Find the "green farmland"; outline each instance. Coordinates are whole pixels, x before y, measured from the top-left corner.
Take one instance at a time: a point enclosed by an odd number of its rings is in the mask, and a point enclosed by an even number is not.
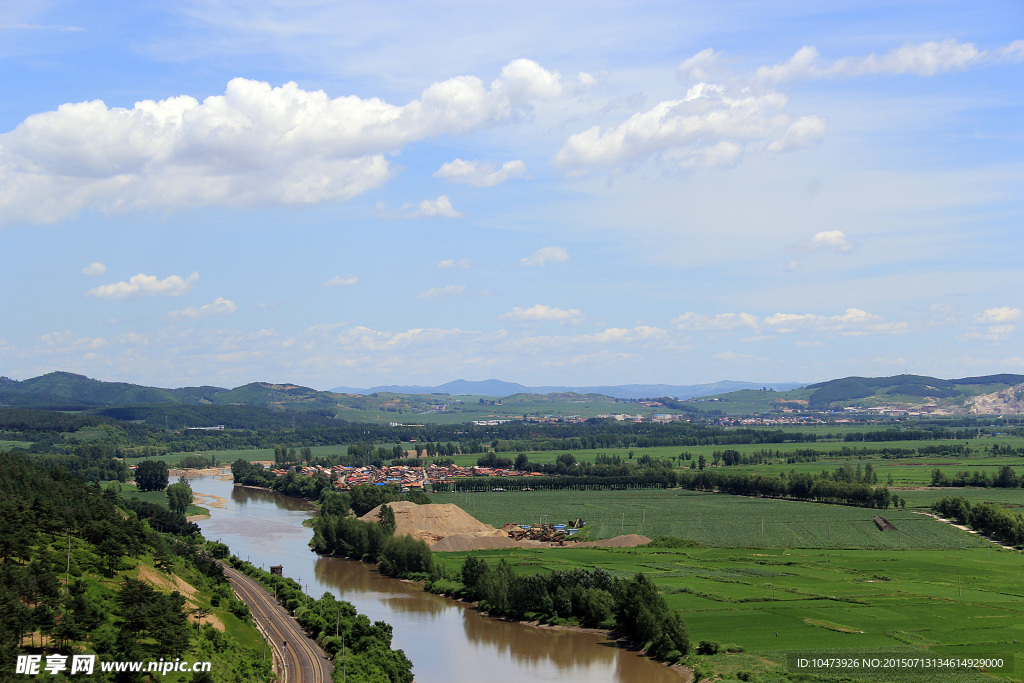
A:
[[[783,548],[912,549],[969,548],[985,545],[984,540],[916,512],[874,509],[670,489],[621,491],[557,491],[462,493],[433,493],[433,502],[457,504],[479,520],[497,527],[507,523],[564,522],[581,518],[587,522],[588,538],[595,539],[633,533],[650,537],[673,536],[716,547]],[[872,520],[875,515],[881,515],[897,527],[897,531],[881,532]]]
[[[519,572],[533,573],[582,567],[604,568],[617,577],[628,577],[640,570],[653,580],[672,608],[682,611],[693,641],[708,640],[738,645],[746,650],[746,654],[723,654],[701,658],[721,674],[736,669],[759,670],[771,681],[771,671],[786,671],[787,657],[795,654],[822,656],[946,656],[1003,657],[1010,664],[1016,652],[1024,652],[1024,560],[1020,553],[978,548],[951,551],[693,548],[689,549],[615,549],[581,548],[475,551],[492,565],[505,556]],[[973,671],[936,679],[934,671],[865,677],[874,680],[992,680]],[[434,556],[455,571],[467,553],[439,553]]]

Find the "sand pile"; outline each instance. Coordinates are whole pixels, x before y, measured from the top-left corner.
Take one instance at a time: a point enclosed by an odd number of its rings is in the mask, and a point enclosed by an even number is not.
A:
[[[454,504],[439,504],[417,505],[408,501],[387,503],[395,514],[396,525],[395,536],[410,535],[425,542],[433,551],[452,552],[501,548],[526,547],[553,547],[551,543],[528,540],[516,541],[509,538],[506,532],[480,522]],[[564,547],[634,547],[650,542],[649,538],[634,533],[609,539],[577,543],[567,542]],[[368,522],[377,522],[380,505],[359,519]]]
[[[431,551],[453,552],[488,549],[522,547],[543,547],[548,544],[529,540],[516,541],[499,531],[499,535],[461,534],[457,534],[444,538],[431,546]]]
[[[454,504],[438,504],[418,505],[411,502],[401,501],[387,504],[395,514],[396,525],[395,536],[410,535],[417,539],[422,539],[430,546],[447,537],[459,534],[467,534],[485,536],[492,536],[496,534],[507,537],[503,532],[480,522]],[[364,521],[376,523],[380,505],[360,518]]]
[[[641,535],[632,534],[618,536],[610,539],[586,542],[581,542],[573,545],[576,547],[619,547],[623,548],[632,547],[636,547],[651,542],[651,539]]]

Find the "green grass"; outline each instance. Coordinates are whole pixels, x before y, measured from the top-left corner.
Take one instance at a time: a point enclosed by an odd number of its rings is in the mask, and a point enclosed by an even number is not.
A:
[[[623,491],[558,491],[462,493],[434,493],[431,498],[438,503],[455,503],[482,522],[496,526],[509,522],[532,523],[545,520],[556,524],[579,518],[586,520],[590,538],[603,538],[632,533],[653,537],[664,535],[694,540],[709,546],[764,548],[871,548],[880,549],[967,548],[983,545],[985,541],[926,516],[909,511],[884,510],[687,491],[655,489]],[[894,524],[899,531],[880,532],[873,521],[874,515],[881,515]]]
[[[911,491],[898,491],[899,496],[906,498],[908,507],[927,508],[942,498],[957,496],[967,498],[973,504],[984,502],[992,503],[1011,508],[1024,508],[1024,489],[984,488],[977,488],[965,487],[963,488],[946,488]]]
[[[0,451],[4,451],[17,448],[27,449],[31,446],[33,442],[29,441],[5,440],[0,440]]]
[[[133,484],[114,482],[102,482],[103,488],[113,488],[125,496],[135,498],[160,505],[164,507],[168,507],[168,499],[166,491],[150,491],[142,492]],[[205,508],[190,504],[186,509],[184,514],[187,516],[198,515],[209,515],[209,510]]]
[[[601,567],[622,578],[642,570],[655,582],[671,608],[682,611],[694,642],[704,639],[741,645],[748,653],[759,653],[767,669],[784,666],[788,651],[820,652],[834,650],[885,652],[907,656],[978,653],[1005,656],[1024,649],[1024,559],[1018,552],[978,550],[859,550],[706,548],[684,549],[523,549],[475,552],[493,564],[504,556],[521,572],[541,572],[578,567]],[[439,553],[434,555],[452,571],[460,565],[467,553]],[[730,655],[706,659],[713,664],[730,662]],[[753,662],[747,657],[736,658],[748,667]]]
[[[775,474],[792,471],[818,474],[824,469],[832,470],[848,462],[854,467],[871,464],[878,475],[880,483],[885,483],[891,474],[894,486],[920,486],[930,484],[932,471],[936,466],[950,474],[960,470],[985,471],[992,477],[1003,464],[1011,465],[1024,473],[1024,457],[991,456],[984,449],[996,444],[1018,448],[1024,447],[1024,437],[1001,437],[978,438],[967,442],[975,452],[969,457],[953,457],[932,455],[893,459],[887,459],[878,455],[850,456],[822,456],[815,462],[787,463],[785,458],[799,450],[838,451],[844,447],[855,449],[871,448],[876,449],[890,448],[913,449],[929,446],[945,446],[962,443],[948,440],[865,442],[826,441],[807,443],[756,444],[619,448],[570,451],[577,461],[593,462],[598,454],[615,455],[630,463],[629,453],[635,454],[633,460],[645,455],[660,459],[671,459],[675,467],[688,467],[703,454],[710,466],[715,451],[734,450],[746,456],[768,450],[774,459],[770,464],[731,466],[723,471],[734,472]],[[526,451],[531,463],[552,464],[564,450]],[[816,429],[803,428],[794,431],[812,431],[822,435],[843,433],[854,429],[824,426]],[[479,455],[456,456],[456,464],[474,465]],[[692,460],[675,460],[682,453],[692,454]],[[516,452],[505,452],[497,455],[515,458]]]

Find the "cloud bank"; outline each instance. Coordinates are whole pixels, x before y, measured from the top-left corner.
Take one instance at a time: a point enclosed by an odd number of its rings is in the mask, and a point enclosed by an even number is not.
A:
[[[560,76],[527,59],[516,59],[505,66],[488,88],[478,76],[460,76],[429,85],[418,99],[401,106],[351,95],[332,98],[322,91],[307,91],[292,82],[279,86],[243,78],[231,79],[224,94],[200,100],[187,96],[137,102],[132,108],[110,107],[100,100],[62,105],[56,110],[30,116],[0,140],[0,224],[54,222],[88,208],[110,213],[136,209],[175,209],[198,206],[300,205],[351,198],[381,185],[393,174],[387,158],[415,140],[457,134],[506,122],[538,101],[560,96],[563,90]],[[504,173],[518,172],[514,165]]]

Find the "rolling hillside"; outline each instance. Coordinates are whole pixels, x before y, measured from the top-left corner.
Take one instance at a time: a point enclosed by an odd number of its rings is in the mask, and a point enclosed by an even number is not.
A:
[[[1024,410],[1024,375],[1006,374],[948,379],[908,374],[875,378],[853,376],[781,391],[794,385],[766,384],[755,389],[753,384],[728,382],[687,387],[671,385],[627,385],[601,388],[608,391],[573,391],[558,387],[528,387],[496,380],[477,382],[457,381],[437,387],[393,387],[412,391],[320,391],[294,384],[255,382],[231,389],[209,386],[170,389],[119,382],[106,382],[67,372],[55,372],[21,381],[0,377],[0,406],[70,410],[113,409],[118,406],[247,407],[279,412],[312,413],[354,421],[397,422],[460,422],[548,415],[590,417],[609,414],[708,413],[742,414],[841,410],[847,408],[870,410],[904,410],[935,414],[1021,414]],[[698,387],[732,390],[727,393],[686,395],[681,389],[694,390]],[[639,402],[635,397],[612,398],[612,393],[636,393],[659,400]],[[520,387],[524,390],[506,393]]]
[[[695,404],[703,408],[715,407],[728,414],[738,414],[784,410],[807,411],[826,411],[848,408],[920,412],[939,415],[960,414],[1020,414],[1024,409],[1024,375],[1007,374],[949,379],[907,374],[888,377],[849,377],[808,385],[801,389],[780,392],[742,391],[697,399]]]

